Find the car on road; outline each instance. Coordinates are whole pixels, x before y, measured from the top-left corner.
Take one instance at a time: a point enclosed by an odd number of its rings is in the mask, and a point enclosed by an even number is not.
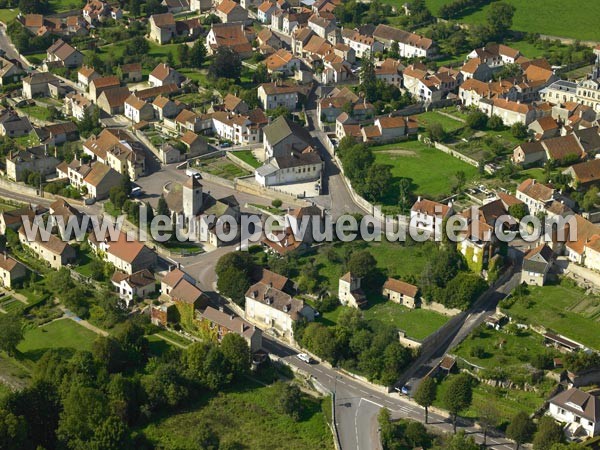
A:
[[[409,395],[410,390],[410,386],[408,385],[404,385],[401,387],[395,387],[395,390],[400,394],[405,395]]]
[[[304,353],[300,353],[296,355],[297,358],[304,362],[308,364],[311,364],[313,360],[312,359],[308,354]]]

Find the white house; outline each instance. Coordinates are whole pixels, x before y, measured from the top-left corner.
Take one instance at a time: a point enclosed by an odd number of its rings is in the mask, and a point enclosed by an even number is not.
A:
[[[119,271],[115,272],[111,278],[111,281],[120,298],[126,302],[127,307],[130,307],[132,303],[135,299],[143,299],[155,292],[155,278],[151,271],[144,269],[129,275]]]
[[[255,180],[262,186],[271,186],[306,182],[311,181],[320,181],[324,164],[318,152],[311,147],[308,147],[301,151],[291,150],[289,154],[280,155],[269,158],[265,164],[255,170]]]
[[[421,198],[420,195],[411,208],[410,219],[410,226],[424,232],[434,233],[436,237],[441,237],[443,221],[453,213],[453,208],[452,203],[445,205],[437,202]]]
[[[549,400],[549,407],[548,414],[558,421],[566,425],[565,431],[569,437],[592,437],[597,435],[600,428],[600,403],[596,395],[581,390],[576,388],[572,388],[558,394]]]
[[[308,321],[314,321],[314,310],[301,300],[293,298],[288,294],[265,283],[260,282],[251,286],[245,294],[245,309],[246,319],[261,327],[271,330],[279,336],[285,339],[293,340],[293,324],[304,317]]]
[[[138,123],[143,120],[151,120],[154,116],[154,110],[152,105],[136,97],[135,94],[131,94],[126,100],[124,104],[124,115],[135,123]]]
[[[297,107],[299,98],[298,95],[298,88],[299,87],[279,82],[277,83],[267,83],[261,84],[258,88],[258,97],[262,107],[265,111],[278,108],[279,107],[283,107],[293,112]]]
[[[550,204],[554,199],[554,189],[542,183],[537,182],[535,179],[527,179],[518,186],[515,197],[525,203],[530,215],[535,215],[539,212],[543,212]]]
[[[356,277],[350,271],[343,276],[339,280],[338,293],[338,297],[342,305],[358,308],[364,307],[367,303],[367,298],[361,288],[361,278]]]

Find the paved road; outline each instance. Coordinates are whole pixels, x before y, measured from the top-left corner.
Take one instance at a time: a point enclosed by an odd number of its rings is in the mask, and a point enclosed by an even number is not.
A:
[[[262,344],[269,352],[283,358],[292,365],[297,367],[311,376],[327,389],[335,393],[336,420],[343,450],[376,450],[380,448],[377,433],[377,426],[376,417],[381,407],[387,407],[391,412],[393,418],[408,418],[419,421],[424,422],[424,409],[405,397],[400,397],[397,393],[387,394],[374,389],[368,385],[358,381],[323,364],[306,364],[295,357],[296,351],[264,335]],[[452,432],[452,425],[448,418],[430,411],[429,418],[429,426],[438,432]],[[513,443],[501,437],[488,438],[489,448],[506,450],[513,448]],[[458,428],[464,430],[479,442],[483,442],[483,436],[477,428],[467,423],[460,423]]]
[[[6,26],[2,23],[0,23],[0,49],[4,50],[9,59],[15,59],[21,62],[23,66],[26,70],[30,65],[19,53],[14,46],[10,40],[7,34]]]

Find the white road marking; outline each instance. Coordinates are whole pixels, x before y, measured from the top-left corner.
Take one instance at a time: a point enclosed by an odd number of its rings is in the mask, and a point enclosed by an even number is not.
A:
[[[376,403],[376,402],[366,398],[361,398],[361,402],[363,400],[371,403],[381,408],[383,407],[383,405],[378,403]],[[359,401],[359,405],[360,407],[360,403]]]

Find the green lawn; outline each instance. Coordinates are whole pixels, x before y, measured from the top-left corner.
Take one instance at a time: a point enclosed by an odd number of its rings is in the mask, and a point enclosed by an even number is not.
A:
[[[410,309],[396,303],[383,299],[381,301],[369,306],[364,312],[364,316],[367,320],[380,322],[391,325],[401,330],[405,331],[408,337],[414,338],[422,340],[437,330],[449,320],[449,317],[439,314],[435,312],[421,309]]]
[[[51,118],[51,114],[48,108],[36,105],[31,105],[33,106],[28,106],[19,108],[22,112],[32,117],[40,120],[49,121]]]
[[[23,341],[19,344],[18,349],[26,359],[36,361],[49,349],[55,348],[64,349],[69,353],[79,350],[91,350],[91,346],[97,335],[93,332],[89,330],[69,319],[63,319],[49,323],[49,324],[26,331]]]
[[[461,161],[436,149],[428,147],[419,141],[409,141],[400,143],[372,147],[378,163],[392,165],[392,174],[396,177],[408,178],[412,180],[412,190],[414,194],[434,199],[442,198],[451,194],[455,174],[461,170],[465,173],[467,182],[477,177],[478,173],[477,168]]]
[[[532,286],[528,287],[529,293],[525,296],[517,299],[506,311],[515,320],[534,325],[540,325],[581,343],[595,349],[600,349],[600,335],[597,331],[600,320],[600,298],[587,294],[579,288],[572,285],[571,280],[564,280],[558,285],[549,285],[542,287]]]
[[[425,127],[433,123],[439,123],[443,127],[446,132],[452,132],[465,126],[464,123],[449,117],[440,113],[436,111],[430,111],[419,115],[415,116],[419,123],[421,125]]]
[[[10,203],[3,199],[1,199],[0,202],[0,212],[4,212],[13,210],[21,206],[21,205],[16,206],[18,205],[12,203],[12,200],[11,203]]]
[[[263,164],[262,163],[256,159],[251,150],[242,150],[244,151],[239,151],[233,152],[234,155],[253,167],[255,168],[259,167]]]
[[[0,21],[6,24],[7,24],[17,17],[19,11],[16,7],[12,9],[0,9]]]
[[[543,2],[522,0],[505,0],[515,6],[516,10],[513,20],[513,29],[521,31],[587,40],[600,40],[600,32],[597,19],[600,15],[600,2],[585,0],[572,0],[567,3],[561,0],[547,0]],[[475,11],[468,9],[467,15],[457,20],[471,24],[485,23],[489,5]],[[448,3],[450,0],[425,0],[428,6],[435,15],[443,4]],[[401,5],[404,1],[397,0],[390,0],[386,2]]]
[[[283,448],[291,450],[333,449],[332,437],[324,415],[322,405],[327,399],[321,401],[304,396],[303,401],[304,411],[300,420],[296,421],[276,410],[276,400],[273,389],[248,381],[240,385],[226,389],[215,396],[204,398],[199,404],[185,412],[169,416],[148,425],[143,432],[155,447],[183,450],[196,450],[199,446],[193,442],[197,428],[208,426],[218,438],[221,444],[228,443],[232,444],[232,448],[269,449]]]

